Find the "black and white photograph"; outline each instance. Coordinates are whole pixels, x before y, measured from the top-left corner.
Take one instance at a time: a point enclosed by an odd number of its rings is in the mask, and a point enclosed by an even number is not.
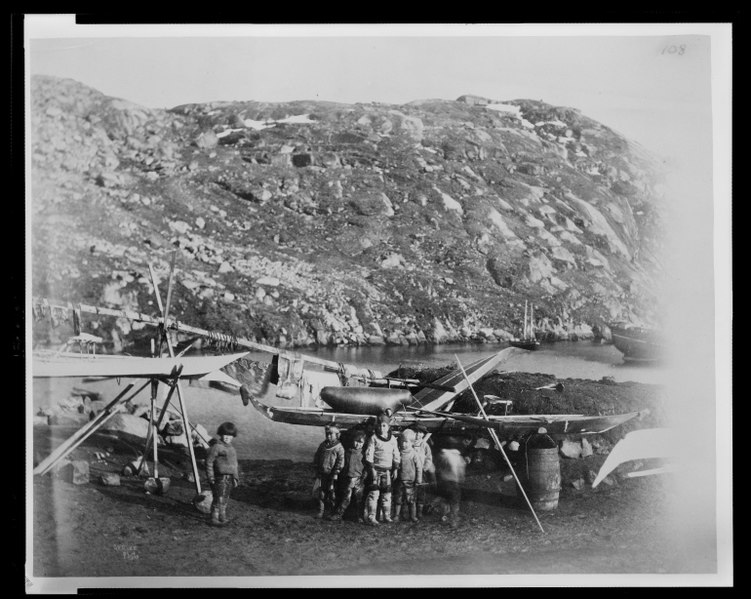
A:
[[[733,587],[731,324],[732,23],[514,24],[95,24],[64,14],[26,14],[24,20],[25,266],[26,594],[66,594],[103,588]]]

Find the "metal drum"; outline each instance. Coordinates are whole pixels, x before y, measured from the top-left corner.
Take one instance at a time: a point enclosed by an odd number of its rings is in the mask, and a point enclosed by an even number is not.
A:
[[[561,483],[560,465],[557,448],[545,449],[535,449],[529,448],[527,452],[527,478],[528,484],[526,490],[531,503],[536,510],[546,511],[557,508]]]
[[[552,510],[558,507],[559,494],[561,486],[561,476],[559,456],[557,443],[546,434],[539,434],[532,437],[529,441],[526,448],[526,480],[525,490],[534,509],[542,511]]]

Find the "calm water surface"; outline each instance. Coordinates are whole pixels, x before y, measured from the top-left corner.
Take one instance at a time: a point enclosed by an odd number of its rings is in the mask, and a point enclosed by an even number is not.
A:
[[[618,382],[631,381],[654,384],[663,383],[664,370],[657,364],[643,365],[624,362],[622,354],[612,345],[605,345],[585,342],[562,342],[543,344],[539,350],[526,352],[514,356],[498,365],[500,370],[551,374],[561,378],[581,378],[598,380],[605,376],[613,377]],[[301,353],[326,359],[378,370],[385,374],[402,365],[422,365],[437,367],[455,363],[457,356],[463,366],[503,349],[505,345],[488,345],[395,346],[305,349]],[[253,353],[252,357],[260,361],[269,361],[268,354]]]

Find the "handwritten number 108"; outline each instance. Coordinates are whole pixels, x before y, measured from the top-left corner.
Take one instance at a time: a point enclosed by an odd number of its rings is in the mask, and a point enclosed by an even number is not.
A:
[[[686,50],[685,43],[677,46],[675,45],[666,46],[662,51],[661,54],[674,54],[683,55]]]

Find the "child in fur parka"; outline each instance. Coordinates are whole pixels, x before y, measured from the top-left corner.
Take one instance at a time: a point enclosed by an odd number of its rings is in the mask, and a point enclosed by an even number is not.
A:
[[[325,430],[325,440],[318,446],[313,462],[316,472],[316,478],[314,486],[319,507],[315,518],[323,518],[327,506],[333,510],[336,503],[336,489],[338,476],[344,465],[345,452],[340,440],[340,429],[335,425],[326,425]]]
[[[397,442],[391,431],[390,418],[384,414],[378,417],[375,431],[367,440],[364,453],[364,460],[368,476],[366,505],[367,511],[367,523],[373,526],[378,525],[377,515],[379,498],[383,512],[383,520],[388,523],[392,521],[391,516],[391,505],[392,481],[400,463],[400,454]]]
[[[215,526],[223,526],[228,522],[226,513],[229,500],[232,490],[238,486],[239,472],[237,454],[232,442],[238,433],[236,426],[231,422],[224,422],[218,428],[217,432],[218,440],[210,446],[205,464],[207,477],[212,490],[212,498],[210,523]]]
[[[435,467],[433,462],[432,451],[428,442],[430,435],[424,425],[417,423],[409,427],[415,432],[415,440],[413,446],[416,453],[422,460],[423,478],[422,483],[416,486],[415,495],[417,515],[420,519],[423,515],[424,506],[428,503],[428,486],[435,481]]]
[[[422,485],[423,473],[423,457],[416,452],[413,447],[415,436],[414,430],[406,429],[401,434],[400,442],[401,450],[401,460],[395,484],[395,511],[394,518],[399,521],[402,510],[402,505],[406,503],[409,510],[409,517],[412,522],[418,522],[416,499],[416,489],[418,485]]]

